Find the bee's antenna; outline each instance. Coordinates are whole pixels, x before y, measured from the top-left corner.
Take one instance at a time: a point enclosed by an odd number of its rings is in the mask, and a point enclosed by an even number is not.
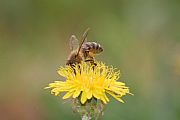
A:
[[[91,28],[87,28],[84,33],[82,37],[81,43],[78,49],[77,55],[78,55],[82,46],[82,45],[86,39],[88,34],[88,32],[90,29]]]

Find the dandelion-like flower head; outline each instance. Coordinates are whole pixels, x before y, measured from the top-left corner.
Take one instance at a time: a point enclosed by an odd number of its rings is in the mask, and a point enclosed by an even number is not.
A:
[[[112,96],[117,100],[121,102],[125,102],[120,98],[123,96],[127,94],[127,93],[131,94],[129,91],[128,87],[125,86],[125,83],[117,81],[119,79],[120,75],[120,71],[118,71],[112,67],[109,67],[105,65],[105,64],[101,62],[97,62],[96,64],[98,64],[95,66],[90,64],[86,62],[81,62],[83,63],[71,66],[68,65],[64,67],[60,67],[57,72],[61,76],[65,77],[65,81],[55,81],[54,83],[50,83],[48,87],[45,88],[51,88],[51,93],[57,96],[58,95],[63,92],[67,92],[66,93],[63,97],[63,99],[71,98],[78,98],[79,96],[81,104],[83,104],[89,99],[95,98],[100,100],[105,104],[109,101],[109,97],[108,99],[107,94],[111,95]]]

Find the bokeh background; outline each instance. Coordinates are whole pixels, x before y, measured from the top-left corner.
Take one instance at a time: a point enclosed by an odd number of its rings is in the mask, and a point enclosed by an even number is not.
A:
[[[88,27],[92,28],[89,34],[89,41],[95,41],[101,44],[104,48],[104,52],[95,58],[102,61],[109,65],[112,65],[120,69],[122,74],[120,80],[126,83],[129,87],[134,96],[129,95],[122,98],[126,101],[125,105],[112,99],[110,103],[106,106],[105,115],[100,119],[105,120],[171,120],[180,120],[180,39],[180,0],[99,0],[96,1],[74,0],[0,0],[0,120],[80,120],[79,115],[72,112],[70,103],[63,103],[62,98],[51,95],[49,90],[43,89],[48,83],[58,79],[63,79],[58,76],[56,71],[58,67],[64,65],[68,55],[70,53],[68,39],[74,33],[79,39],[82,35],[83,31]]]

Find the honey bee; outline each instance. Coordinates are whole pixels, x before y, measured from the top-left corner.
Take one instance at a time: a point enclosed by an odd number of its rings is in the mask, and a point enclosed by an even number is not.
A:
[[[90,62],[92,65],[96,65],[95,61],[94,63],[94,58],[95,54],[98,54],[103,51],[103,49],[100,44],[99,44],[95,42],[87,42],[87,37],[89,29],[89,27],[84,33],[82,37],[82,39],[80,45],[78,45],[78,40],[75,35],[72,35],[70,38],[70,46],[71,52],[67,60],[66,65],[70,65],[77,64],[81,63],[82,61],[86,62]],[[74,49],[75,48],[77,49]]]

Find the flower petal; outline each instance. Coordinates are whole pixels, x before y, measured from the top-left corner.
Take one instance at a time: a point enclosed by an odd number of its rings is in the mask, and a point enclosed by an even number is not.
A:
[[[93,92],[93,96],[98,99],[102,98],[101,97],[101,96],[97,90],[94,90]]]
[[[75,98],[79,96],[81,92],[81,89],[78,88],[74,93],[73,96],[73,98]]]
[[[87,100],[86,93],[84,92],[82,92],[81,99],[81,103],[84,104]]]
[[[92,98],[92,90],[89,90],[87,93],[87,98],[90,99]]]
[[[67,92],[63,97],[63,99],[66,99],[72,96],[73,94],[73,92],[69,91],[71,92]]]
[[[117,100],[123,103],[125,102],[119,97],[117,97],[119,96],[110,91],[105,91],[112,96]]]
[[[102,100],[104,104],[107,104],[107,102],[104,96],[102,95],[100,99]]]

